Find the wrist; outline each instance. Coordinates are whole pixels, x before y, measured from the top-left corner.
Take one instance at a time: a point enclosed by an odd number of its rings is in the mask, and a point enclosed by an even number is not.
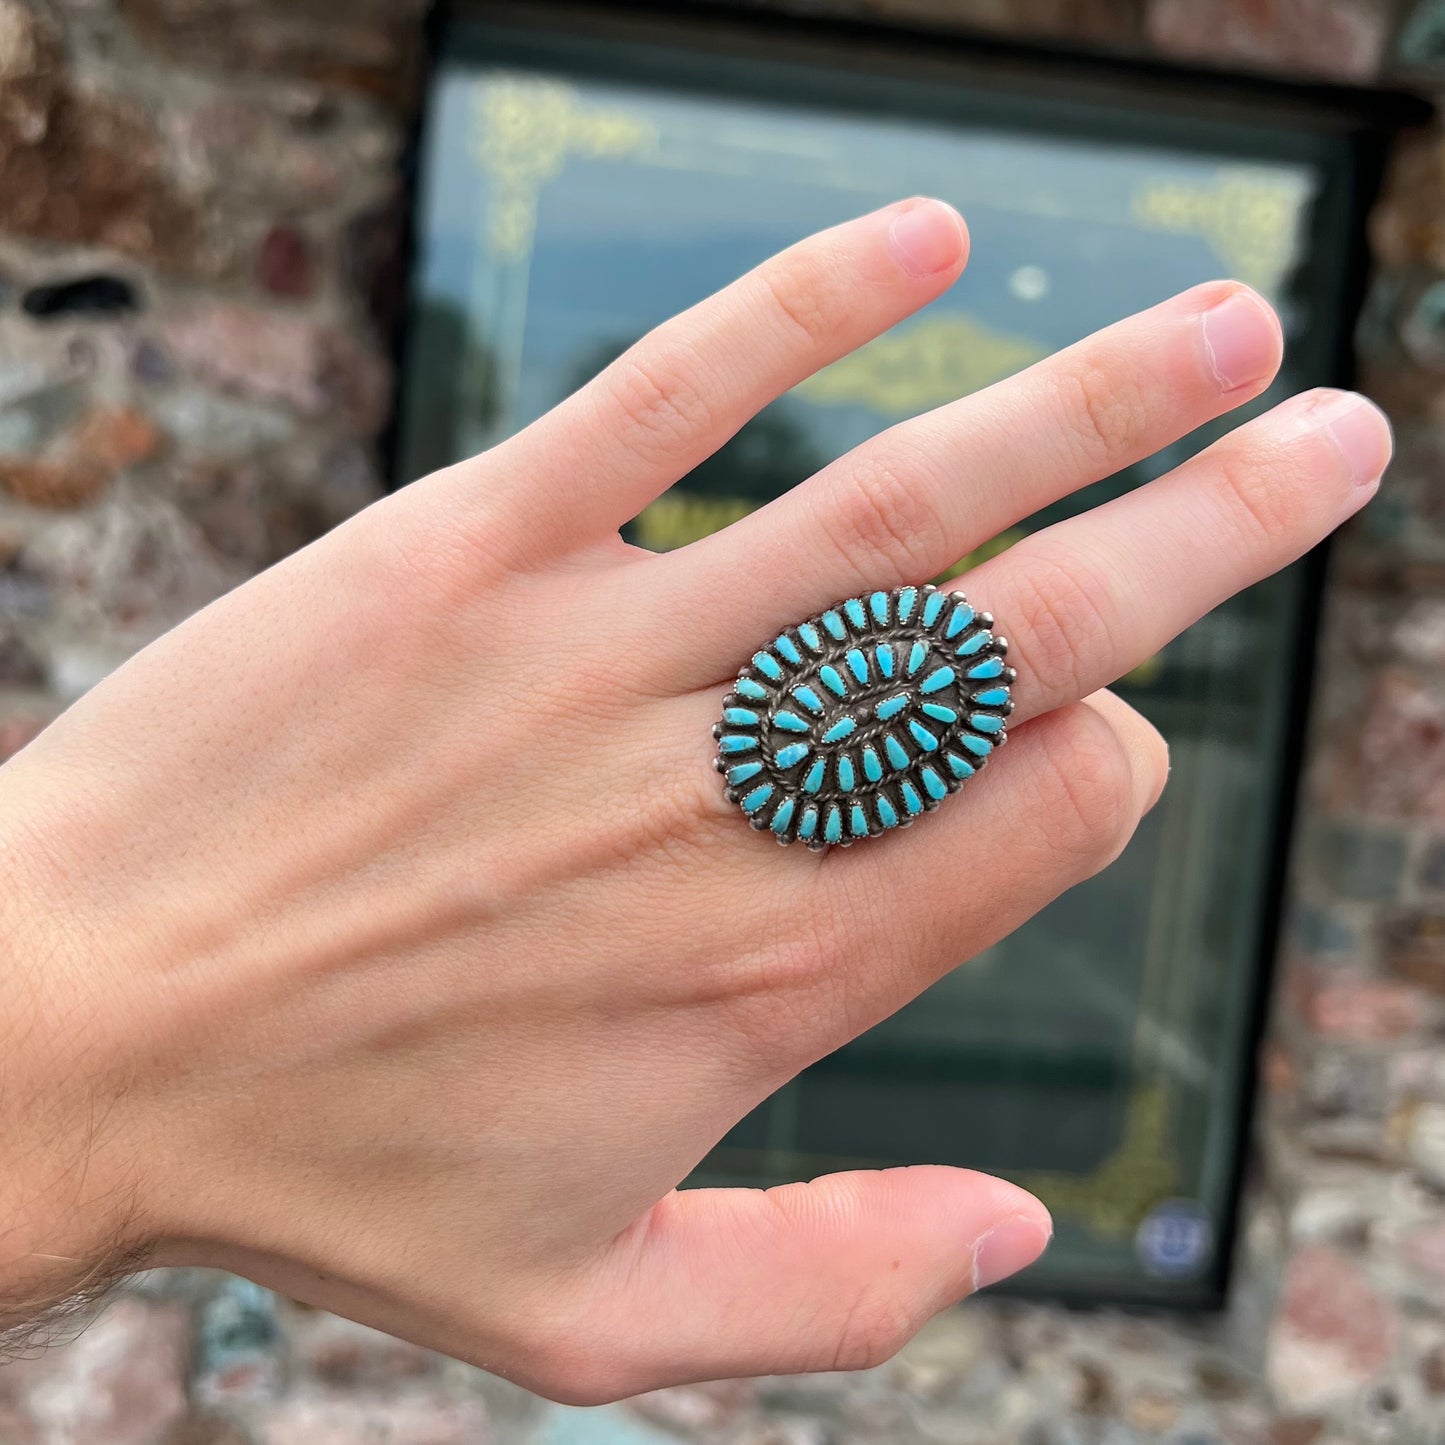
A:
[[[95,967],[64,930],[67,879],[56,842],[33,825],[18,767],[11,765],[0,780],[0,992],[0,1281],[0,1333],[24,1329],[76,1298],[97,1292],[119,1274],[139,1265],[150,1248],[139,1181],[141,1158],[126,1105],[127,1075],[134,1072],[134,1050],[122,1034],[125,1011],[112,1009]]]

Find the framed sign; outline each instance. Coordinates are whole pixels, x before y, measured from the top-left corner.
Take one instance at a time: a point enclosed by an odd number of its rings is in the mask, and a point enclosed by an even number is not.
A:
[[[1123,85],[1102,98],[960,70],[935,56],[831,45],[749,45],[746,26],[701,32],[675,22],[638,33],[459,19],[443,31],[421,152],[413,303],[401,411],[399,482],[488,446],[547,410],[651,327],[802,235],[914,192],[942,195],[967,215],[974,245],[966,278],[922,313],[788,393],[629,525],[631,539],[651,549],[676,548],[729,523],[885,426],[998,380],[1107,323],[1202,280],[1234,274],[1270,297],[1286,322],[1290,358],[1280,382],[1246,414],[1332,375],[1348,278],[1356,162],[1347,138],[1299,116],[1240,119],[1159,107]],[[1162,730],[1172,747],[1172,783],[1120,861],[866,1035],[801,1075],[733,1130],[698,1172],[698,1181],[765,1184],[850,1167],[936,1160],[996,1171],[1036,1191],[1055,1213],[1056,1243],[1022,1286],[1057,1294],[1207,1305],[1221,1292],[1246,1123],[1254,1029],[1270,943],[1312,602],[1304,565],[1229,601],[1119,685]],[[1239,420],[1240,413],[1000,536],[987,550],[1157,476]]]

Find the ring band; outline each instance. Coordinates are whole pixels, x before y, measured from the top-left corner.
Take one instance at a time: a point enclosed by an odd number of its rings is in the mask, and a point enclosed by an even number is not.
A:
[[[752,657],[725,700],[722,718],[713,730],[727,798],[739,806],[754,829],[771,831],[781,845],[798,840],[815,850],[844,845],[907,825],[959,789],[1005,740],[1015,670],[1005,665],[1006,640],[994,635],[992,615],[975,611],[963,595],[924,584],[848,599],[785,631]]]

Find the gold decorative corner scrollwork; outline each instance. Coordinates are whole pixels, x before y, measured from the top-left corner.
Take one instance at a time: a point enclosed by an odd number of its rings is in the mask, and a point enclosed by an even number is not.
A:
[[[1041,359],[1051,349],[1034,339],[998,331],[967,315],[954,313],[920,320],[878,338],[797,386],[797,393],[815,403],[827,405],[862,405],[890,418],[911,415],[986,386]]]
[[[1169,1133],[1170,1105],[1168,1090],[1158,1081],[1138,1087],[1129,1098],[1123,1133],[1115,1148],[1096,1169],[1085,1175],[1056,1171],[1037,1171],[1011,1177],[1022,1187],[1040,1196],[1051,1209],[1084,1225],[1103,1238],[1129,1238],[1154,1204],[1179,1192],[1180,1176]]]
[[[1131,219],[1143,228],[1201,236],[1230,271],[1253,286],[1268,289],[1278,288],[1297,252],[1302,180],[1263,174],[1244,168],[1223,168],[1208,185],[1172,180],[1147,181],[1130,198]]]
[[[472,152],[496,189],[489,206],[490,245],[496,259],[517,260],[529,253],[535,230],[539,188],[559,174],[570,156],[605,158],[643,154],[657,147],[657,130],[647,119],[628,110],[587,105],[573,85],[534,76],[491,76],[474,94]]]

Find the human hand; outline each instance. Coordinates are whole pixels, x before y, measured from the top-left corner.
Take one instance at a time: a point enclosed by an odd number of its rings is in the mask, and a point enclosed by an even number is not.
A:
[[[580,392],[505,444],[402,490],[183,624],[95,689],[0,772],[5,1055],[0,1293],[15,1317],[131,1262],[215,1265],[510,1376],[552,1397],[589,1403],[684,1379],[860,1366],[885,1358],[942,1306],[1031,1262],[1047,1241],[1046,1211],[1016,1187],[966,1171],[932,1167],[846,1174],[766,1192],[674,1190],[732,1124],[801,1069],[878,1021],[1116,856],[1165,783],[1166,751],[1150,725],[1102,689],[1234,591],[1294,559],[1369,499],[1390,454],[1385,420],[1361,398],[1321,391],[1285,402],[1156,482],[1025,540],[969,575],[970,598],[997,613],[1019,670],[1011,745],[951,804],[899,837],[822,855],[771,846],[721,796],[710,730],[730,678],[763,640],[842,597],[932,576],[1021,516],[1147,455],[1263,390],[1279,365],[1280,331],[1266,304],[1231,282],[1196,288],[980,393],[888,430],[728,531],[660,557],[624,545],[617,529],[779,393],[935,298],[963,269],[967,236],[946,206],[909,201],[809,239],[650,335]]]

